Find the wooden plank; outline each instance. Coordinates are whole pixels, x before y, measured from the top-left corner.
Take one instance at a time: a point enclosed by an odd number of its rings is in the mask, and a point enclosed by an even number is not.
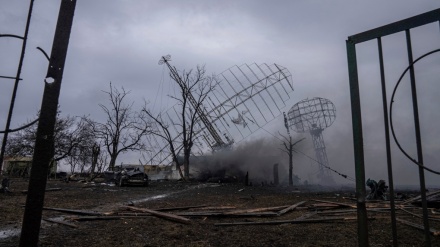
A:
[[[62,221],[55,220],[47,218],[43,218],[43,220],[49,222],[59,224],[65,225],[71,227],[75,228],[79,227],[77,225]]]
[[[145,215],[129,216],[73,216],[68,218],[68,219],[76,221],[89,221],[106,220],[117,220],[129,218],[133,219],[134,218],[149,218],[153,216],[150,213],[149,215]]]
[[[256,212],[242,213],[230,214],[226,214],[223,212],[214,212],[210,211],[204,212],[205,211],[201,211],[199,212],[184,212],[178,213],[175,215],[183,216],[187,216],[202,217],[202,216],[206,217],[210,216],[219,217],[259,217],[264,216],[268,217],[273,216],[278,216],[277,213],[273,212]]]
[[[314,208],[328,208],[330,209],[335,208],[346,207],[344,206],[328,203],[313,203],[315,204],[310,204],[309,207]]]
[[[311,212],[313,213],[308,213],[294,219],[297,220],[304,220],[314,216],[317,215],[318,212]]]
[[[419,218],[423,219],[423,216],[419,214],[413,213],[403,208],[398,208],[402,211],[404,211],[404,212],[416,217]],[[440,219],[436,218],[437,217],[428,216],[428,219],[431,220],[436,221],[440,221]]]
[[[342,210],[326,210],[318,212],[316,213],[319,214],[326,214],[341,213],[354,213],[357,211],[354,209],[346,209]]]
[[[415,196],[417,197],[411,198],[402,202],[402,204],[406,204],[411,203],[420,199],[421,199],[421,196]],[[426,197],[428,200],[428,197],[435,195],[440,194],[440,190],[436,190],[438,191],[434,191],[432,192],[426,193]]]
[[[234,206],[209,206],[207,207],[199,208],[199,210],[225,210],[236,209],[236,207]]]
[[[240,214],[253,213],[258,212],[271,211],[283,209],[288,207],[290,206],[286,205],[284,206],[269,207],[259,208],[249,209],[237,210],[226,212],[223,213],[226,215]]]
[[[155,216],[179,223],[190,224],[190,220],[187,218],[180,216],[172,214],[161,212],[145,208],[141,208],[130,206],[125,206],[125,208],[129,209],[129,210],[142,212],[147,213],[149,213]]]
[[[358,208],[355,205],[343,203],[336,202],[330,201],[319,200],[313,199],[313,201],[325,203],[333,204],[341,206],[353,208]]]
[[[278,216],[280,216],[288,212],[292,211],[299,206],[300,206],[306,203],[306,201],[303,201],[299,202],[288,207],[278,212]]]
[[[408,221],[404,220],[400,218],[396,218],[396,220],[406,225],[411,226],[420,230],[424,231],[424,227],[425,226],[421,225]],[[429,229],[429,230],[432,235],[436,236],[440,236],[440,231],[438,231],[432,228]]]
[[[195,206],[185,206],[179,207],[163,208],[154,209],[152,210],[159,211],[169,211],[184,210],[198,208],[205,208],[208,206],[206,205],[197,205]]]
[[[106,213],[97,212],[93,211],[79,210],[67,209],[61,208],[57,208],[43,207],[43,210],[53,211],[57,211],[59,212],[75,214],[84,215],[89,215],[96,216],[103,215]]]
[[[47,188],[45,191],[45,192],[58,191],[63,190],[60,188]],[[22,190],[21,193],[26,194],[28,193],[28,190]]]
[[[213,225],[217,226],[227,226],[248,225],[271,225],[288,224],[292,224],[313,223],[329,223],[339,221],[346,221],[357,220],[357,217],[329,217],[325,218],[311,219],[295,220],[297,219],[291,220],[285,220],[271,221],[249,222],[241,222],[221,223],[217,223]],[[367,218],[371,220],[375,218]]]

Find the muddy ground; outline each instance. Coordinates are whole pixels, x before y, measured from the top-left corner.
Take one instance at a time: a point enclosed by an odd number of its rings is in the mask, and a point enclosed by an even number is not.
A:
[[[141,208],[158,209],[189,206],[209,206],[218,208],[197,208],[166,211],[173,214],[184,214],[190,212],[205,212],[205,216],[184,216],[190,219],[189,225],[151,216],[134,216],[114,219],[80,220],[82,216],[52,211],[43,211],[43,218],[59,220],[75,225],[70,226],[42,221],[42,228],[40,232],[40,246],[260,246],[357,246],[357,224],[355,219],[356,213],[345,207],[338,208],[312,200],[322,200],[354,205],[353,196],[354,191],[350,189],[338,189],[334,191],[312,191],[310,187],[264,186],[255,186],[247,187],[237,183],[193,183],[171,181],[151,182],[149,187],[122,187],[74,182],[67,183],[55,180],[49,180],[47,188],[61,188],[61,190],[46,192],[45,207],[106,212],[134,213],[121,207],[129,204]],[[22,179],[12,179],[11,186],[13,193],[0,195],[0,246],[18,246],[19,234],[26,196],[22,191],[27,189],[27,181]],[[370,246],[392,246],[391,223],[388,211],[369,212],[370,219],[368,225]],[[424,232],[398,222],[397,227],[399,246],[424,246]],[[220,226],[214,224],[236,222],[258,222],[296,219],[305,215],[310,217],[305,219],[316,219],[331,218],[328,222],[309,222],[293,224]],[[267,210],[259,215],[229,215],[228,211],[292,205],[302,201],[307,201],[295,210],[280,216],[273,216],[282,209]],[[421,219],[404,211],[397,211],[398,217],[422,225]],[[440,236],[432,236],[432,246],[440,246]],[[440,229],[440,221],[431,221],[431,228]],[[414,214],[421,215],[421,208],[407,209]],[[326,209],[331,210],[343,210],[337,213],[321,214]],[[439,217],[438,211],[429,210],[434,217]],[[371,203],[372,206],[381,207],[385,204]],[[221,215],[206,215],[206,212],[216,213]]]

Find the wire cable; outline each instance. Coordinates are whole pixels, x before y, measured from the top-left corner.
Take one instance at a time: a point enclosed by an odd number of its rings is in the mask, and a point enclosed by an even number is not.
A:
[[[301,154],[306,157],[320,165],[325,168],[328,169],[333,172],[341,176],[346,179],[351,181],[355,181],[355,179],[354,178],[347,175],[341,173],[335,170],[328,166],[324,165],[315,159],[308,155],[298,150],[293,149],[294,152]],[[284,141],[275,135],[266,130],[265,128],[261,127],[261,129],[262,129],[277,139],[281,141]]]
[[[2,131],[0,131],[0,134],[3,134],[7,132],[9,133],[16,132],[31,126],[37,122],[38,122],[39,118],[38,118],[33,121],[25,125],[15,129],[11,129]]]
[[[403,78],[408,70],[413,67],[415,63],[416,63],[425,57],[440,51],[440,49],[436,49],[427,53],[426,53],[415,60],[404,70],[396,84],[393,91],[391,99],[390,108],[390,127],[392,134],[394,140],[397,146],[404,155],[415,164],[420,167],[430,172],[435,174],[440,175],[440,172],[432,169],[425,166],[424,165],[423,163],[419,162],[410,156],[402,147],[400,143],[397,138],[395,131],[394,132],[393,117],[392,113],[393,111],[393,107],[395,94]]]

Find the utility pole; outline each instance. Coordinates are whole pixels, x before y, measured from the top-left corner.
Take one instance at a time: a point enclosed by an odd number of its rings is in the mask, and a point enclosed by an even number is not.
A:
[[[194,109],[198,109],[197,110],[198,115],[210,134],[215,141],[216,143],[212,146],[215,148],[220,148],[220,149],[229,145],[231,144],[229,143],[225,143],[217,131],[207,117],[207,114],[203,111],[204,107],[200,107],[196,101],[194,97],[189,90],[178,74],[176,69],[169,64],[169,62],[171,57],[172,56],[168,55],[166,56],[162,56],[161,60],[159,62],[160,65],[164,63],[165,63],[181,88],[185,91],[188,96],[188,98],[190,102]]]
[[[41,107],[38,126],[28,190],[26,201],[20,240],[20,247],[34,246],[38,246],[39,235],[45,191],[47,182],[47,177],[49,166],[54,154],[54,130],[61,86],[70,35],[76,3],[76,0],[62,0],[58,17],[49,64]]]

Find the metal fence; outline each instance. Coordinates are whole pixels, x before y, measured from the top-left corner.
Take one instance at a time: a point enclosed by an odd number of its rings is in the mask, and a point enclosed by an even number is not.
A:
[[[346,42],[351,102],[353,135],[356,179],[357,214],[358,218],[358,242],[359,246],[369,246],[366,204],[365,170],[364,147],[360,93],[360,88],[357,59],[356,54],[356,45],[364,42],[376,40],[378,51],[381,85],[385,133],[386,151],[389,184],[392,228],[393,240],[393,245],[397,246],[396,216],[395,211],[393,175],[391,156],[390,139],[391,133],[395,140],[391,116],[393,99],[388,107],[389,103],[387,99],[385,75],[386,75],[383,56],[382,38],[397,33],[404,32],[406,40],[406,49],[408,60],[408,66],[403,72],[397,84],[399,84],[404,75],[409,72],[411,87],[412,113],[414,121],[414,125],[417,151],[417,158],[412,158],[403,151],[397,141],[396,144],[407,157],[418,166],[421,198],[422,202],[425,239],[426,246],[431,246],[430,233],[426,198],[425,177],[425,170],[436,174],[440,174],[423,164],[423,153],[421,140],[418,103],[416,87],[416,76],[414,70],[414,64],[427,56],[440,51],[440,49],[433,50],[415,59],[413,57],[413,47],[411,43],[411,30],[417,27],[423,26],[440,20],[440,8],[432,11],[396,22],[364,32],[349,36]]]
[[[16,95],[17,95],[18,86],[21,79],[20,77],[25,53],[29,30],[32,13],[33,5],[34,1],[32,0],[30,2],[25,31],[23,36],[16,35],[12,34],[0,34],[0,38],[13,38],[18,39],[22,41],[22,47],[18,66],[17,71],[15,76],[4,75],[0,75],[0,80],[6,79],[7,80],[14,80],[14,85],[9,108],[6,124],[4,131],[1,131],[0,133],[3,134],[3,139],[0,152],[0,174],[1,176],[2,167],[8,135],[10,132],[14,132],[10,129],[10,125],[14,108]]]

